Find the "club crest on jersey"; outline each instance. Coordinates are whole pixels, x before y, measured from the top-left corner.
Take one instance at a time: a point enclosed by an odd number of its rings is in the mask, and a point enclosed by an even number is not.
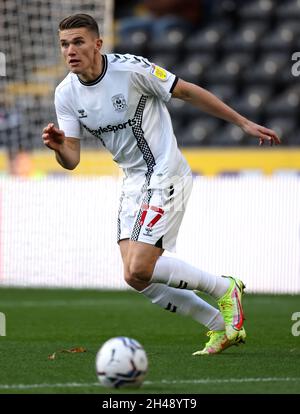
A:
[[[128,107],[124,96],[123,94],[116,94],[118,95],[114,95],[111,99],[113,103],[113,105],[115,109],[115,111],[119,112],[123,112],[127,110]]]
[[[80,109],[79,111],[78,109],[79,116],[80,114],[79,118],[86,118],[87,116],[87,114],[86,114],[84,109]]]

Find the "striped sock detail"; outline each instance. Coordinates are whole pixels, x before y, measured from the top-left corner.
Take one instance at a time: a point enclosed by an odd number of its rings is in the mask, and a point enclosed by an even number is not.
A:
[[[166,308],[164,309],[169,311],[171,312],[174,312],[175,313],[177,309],[177,306],[173,305],[169,302]]]
[[[182,280],[181,280],[179,284],[176,288],[179,289],[186,289],[188,284],[188,283]]]

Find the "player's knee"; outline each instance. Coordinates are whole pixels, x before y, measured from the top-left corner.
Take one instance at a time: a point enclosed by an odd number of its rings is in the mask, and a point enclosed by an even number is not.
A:
[[[127,284],[132,287],[134,287],[133,284],[133,278],[132,278],[130,273],[128,267],[124,269],[124,279]]]
[[[149,282],[151,278],[152,274],[151,270],[143,263],[141,262],[131,262],[133,263],[129,263],[129,265],[124,274],[125,280],[130,286],[135,285],[136,282]]]

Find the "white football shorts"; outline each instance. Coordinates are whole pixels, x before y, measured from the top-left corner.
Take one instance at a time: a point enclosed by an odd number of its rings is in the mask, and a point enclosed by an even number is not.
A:
[[[176,248],[176,240],[192,188],[192,175],[190,174],[181,177],[175,177],[169,180],[161,186],[145,186],[135,185],[133,186],[123,185],[120,201],[118,217],[118,233],[117,237],[118,241],[125,239],[142,242],[162,248],[171,252],[175,252]]]

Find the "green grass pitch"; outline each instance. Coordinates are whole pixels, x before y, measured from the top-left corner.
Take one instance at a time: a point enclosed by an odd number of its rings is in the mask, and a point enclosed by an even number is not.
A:
[[[213,356],[193,357],[192,352],[203,347],[206,340],[205,329],[192,320],[166,312],[150,303],[146,298],[134,292],[75,290],[20,289],[0,288],[0,312],[6,313],[6,336],[0,337],[0,393],[121,393],[150,394],[253,393],[257,394],[278,393],[300,393],[300,336],[292,336],[292,313],[300,311],[300,296],[245,295],[244,303],[246,316],[247,344],[227,349],[223,354]],[[105,340],[120,335],[132,337],[144,344],[149,360],[149,372],[142,388],[134,391],[105,389],[98,385],[94,367],[96,352]],[[56,351],[74,347],[85,347],[88,352],[75,354],[59,353],[56,359],[49,361],[48,356]]]

